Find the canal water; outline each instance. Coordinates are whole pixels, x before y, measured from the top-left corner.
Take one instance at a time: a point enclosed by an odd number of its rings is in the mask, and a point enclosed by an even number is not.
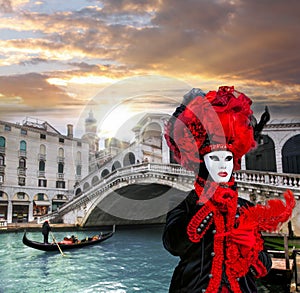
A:
[[[172,256],[163,248],[161,239],[162,227],[154,227],[123,229],[117,227],[115,235],[101,244],[77,250],[65,251],[66,256],[62,257],[59,253],[49,253],[36,250],[23,245],[22,240],[23,233],[0,233],[0,293],[25,293],[62,292],[91,293],[95,292],[112,293],[129,293],[133,292],[152,293],[167,293],[170,280],[178,259]],[[68,234],[77,235],[79,239],[93,235],[97,231],[77,231],[75,232],[54,232],[58,241]],[[38,232],[27,232],[28,238],[37,241],[42,241],[42,234]],[[262,286],[259,292],[275,292],[272,288],[268,289]]]

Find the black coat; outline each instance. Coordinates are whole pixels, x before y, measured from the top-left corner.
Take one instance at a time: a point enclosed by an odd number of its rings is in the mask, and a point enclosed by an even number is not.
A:
[[[51,232],[51,228],[48,222],[44,222],[42,228],[42,234],[44,235],[48,235],[49,233],[50,230]]]
[[[189,240],[186,230],[188,225],[193,215],[202,207],[196,204],[198,197],[193,190],[180,205],[168,213],[165,227],[163,235],[163,242],[164,246],[172,255],[180,257],[180,261],[173,274],[169,291],[171,293],[196,293],[203,292],[208,285],[209,279],[209,275],[211,271],[214,236],[213,231],[215,227],[213,223],[199,243],[194,243]],[[242,292],[253,293],[257,292],[254,275],[250,271],[246,276],[239,279],[240,288]],[[269,256],[265,251],[260,251],[259,258],[269,272],[272,264]],[[249,205],[249,202],[239,197],[238,204],[241,206]],[[223,272],[222,283],[228,283],[227,278]]]

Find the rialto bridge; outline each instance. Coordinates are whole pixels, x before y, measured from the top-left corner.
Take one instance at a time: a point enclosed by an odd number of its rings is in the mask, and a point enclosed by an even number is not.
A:
[[[194,178],[194,174],[183,169],[177,165],[171,164],[147,163],[142,163],[129,166],[116,170],[100,180],[97,184],[92,185],[92,178],[87,178],[89,181],[89,187],[76,196],[57,211],[42,218],[39,220],[51,219],[53,222],[60,221],[71,224],[77,224],[81,226],[94,226],[116,224],[151,223],[160,223],[164,221],[166,213],[173,207],[174,207],[185,197],[187,193],[193,186]],[[249,171],[238,171],[234,175],[239,188],[239,195],[255,203],[265,203],[267,199],[276,198],[283,199],[283,193],[288,189],[294,192],[297,203],[292,219],[292,223],[293,229],[296,235],[300,235],[300,228],[299,224],[300,208],[299,202],[300,196],[300,175],[282,174],[271,172]],[[84,186],[88,181],[80,183]],[[283,230],[287,229],[284,225]]]
[[[40,218],[40,222],[48,218],[53,221],[84,226],[94,226],[116,224],[149,223],[163,222],[168,211],[182,200],[193,186],[194,174],[185,170],[174,164],[163,136],[164,123],[168,116],[160,114],[146,114],[133,130],[135,134],[134,142],[128,147],[92,172],[75,185],[72,198],[56,211]],[[286,189],[293,190],[297,203],[292,219],[293,229],[296,234],[300,236],[300,224],[298,220],[300,213],[299,201],[300,193],[300,123],[271,123],[265,127],[256,149],[243,158],[241,171],[234,174],[239,188],[239,195],[256,203],[265,201],[272,198],[283,198],[283,194]]]

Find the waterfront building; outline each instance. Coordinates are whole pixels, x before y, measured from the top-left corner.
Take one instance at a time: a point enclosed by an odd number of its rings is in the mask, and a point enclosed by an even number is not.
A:
[[[89,144],[83,140],[73,137],[73,125],[67,125],[67,135],[62,134],[46,121],[40,121],[36,119],[27,118],[21,123],[12,123],[4,121],[0,121],[0,220],[10,223],[31,221],[50,212],[54,211],[60,206],[71,199],[72,195],[70,192],[74,187],[75,183],[85,177],[88,173]]]

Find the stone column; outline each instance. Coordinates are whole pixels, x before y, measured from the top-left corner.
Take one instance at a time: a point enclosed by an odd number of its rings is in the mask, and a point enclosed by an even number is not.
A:
[[[33,213],[33,201],[30,201],[29,205],[28,218],[28,222],[30,222],[34,220]]]
[[[8,224],[12,223],[12,201],[10,200],[8,200],[7,215],[7,222]]]
[[[246,166],[245,155],[241,158],[241,170],[246,170]]]
[[[162,163],[165,164],[169,164],[170,162],[170,151],[165,139],[162,133]]]
[[[277,144],[275,141],[275,149],[276,163],[276,167],[277,173],[283,173],[282,164],[282,159],[281,150],[282,148],[280,144]]]

